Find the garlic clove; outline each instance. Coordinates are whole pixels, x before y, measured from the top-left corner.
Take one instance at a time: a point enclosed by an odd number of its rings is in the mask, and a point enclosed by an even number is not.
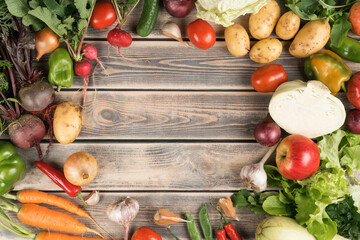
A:
[[[179,217],[178,216],[167,209],[160,209],[155,213],[154,218],[154,223],[158,225],[168,225],[180,222],[185,222],[187,221]]]
[[[87,197],[86,196],[84,200],[86,204],[91,206],[92,205],[96,205],[100,200],[100,196],[99,191],[95,191],[91,192]]]
[[[220,206],[220,207],[226,216],[230,217],[238,221],[240,220],[237,218],[235,209],[231,200],[229,197],[223,197],[225,198],[220,198],[218,202],[218,206]]]
[[[180,42],[183,42],[180,28],[179,27],[176,23],[172,22],[167,22],[162,28],[162,34],[167,37],[172,38]]]

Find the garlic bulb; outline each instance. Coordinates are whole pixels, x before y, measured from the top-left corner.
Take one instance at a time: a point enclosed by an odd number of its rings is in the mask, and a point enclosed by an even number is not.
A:
[[[250,187],[257,192],[261,192],[267,189],[267,175],[264,169],[264,164],[275,150],[280,141],[279,142],[270,148],[269,150],[261,160],[259,163],[245,166],[241,169],[240,176],[241,180]]]
[[[123,225],[125,232],[124,236],[124,240],[128,240],[129,226],[131,221],[135,218],[139,211],[139,206],[138,202],[134,199],[129,197],[126,198],[113,203],[108,206],[107,213],[109,219],[122,225]]]

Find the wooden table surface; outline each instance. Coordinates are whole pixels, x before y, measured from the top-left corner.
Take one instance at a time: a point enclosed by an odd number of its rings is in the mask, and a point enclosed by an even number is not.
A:
[[[135,32],[136,25],[141,13],[142,2],[134,12],[123,29],[130,32],[134,38],[131,47],[121,49],[122,54],[130,60],[120,58],[116,48],[111,47],[106,40],[107,32],[112,29],[96,30],[90,27],[85,41],[94,44],[99,52],[99,57],[108,70],[106,75],[98,65],[90,79],[87,105],[83,110],[83,129],[75,142],[69,145],[53,144],[47,161],[56,166],[62,167],[67,157],[73,153],[81,151],[89,152],[98,160],[99,170],[97,177],[92,183],[84,187],[84,195],[96,189],[101,191],[101,200],[97,206],[88,206],[88,211],[100,225],[118,239],[123,237],[123,227],[109,221],[105,212],[109,204],[126,196],[130,196],[137,199],[140,205],[140,212],[131,225],[131,234],[139,226],[148,226],[160,233],[163,239],[174,239],[167,233],[166,227],[153,225],[152,218],[157,209],[166,208],[182,216],[187,209],[196,218],[202,204],[216,202],[220,197],[229,196],[234,192],[245,187],[239,180],[239,173],[242,166],[259,161],[268,150],[254,141],[253,132],[255,125],[265,117],[271,94],[255,93],[250,82],[250,77],[253,71],[262,65],[249,61],[248,55],[240,58],[232,56],[227,49],[223,37],[224,28],[219,25],[213,25],[217,33],[217,42],[211,49],[201,50],[172,40],[161,35],[160,29],[163,24],[169,21],[177,22],[185,35],[186,25],[196,19],[196,9],[185,19],[177,19],[172,17],[162,8],[155,28],[152,34],[146,38],[139,37]],[[27,176],[14,190],[33,189],[43,190],[70,199],[52,181],[33,165],[37,155],[35,149],[19,151],[27,162]],[[292,57],[288,51],[290,41],[282,41],[284,49],[279,59],[272,63],[282,64],[289,75],[289,80],[305,79],[303,72],[303,60]],[[240,221],[233,223],[245,240],[254,239],[254,231],[264,216],[255,215],[246,210],[237,211]],[[76,76],[73,86],[57,94],[57,101],[70,100],[80,104],[81,96],[82,79]],[[172,226],[173,232],[182,239],[189,239],[185,224],[180,223]],[[214,229],[218,227],[219,215],[209,206],[210,217]],[[1,229],[0,239],[21,240],[13,234]],[[248,29],[248,15],[235,20]],[[360,71],[360,64],[346,62],[353,71]],[[85,219],[75,217],[94,229],[94,224]],[[338,94],[340,98],[349,106],[343,94]],[[40,63],[46,66],[48,55]],[[40,229],[26,227],[37,233]],[[71,200],[80,204],[76,199]],[[47,148],[45,142],[42,147]]]

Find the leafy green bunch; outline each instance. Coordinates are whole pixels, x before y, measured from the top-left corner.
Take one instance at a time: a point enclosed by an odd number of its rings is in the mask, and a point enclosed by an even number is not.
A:
[[[325,19],[330,22],[331,28],[331,32],[330,37],[331,41],[336,47],[340,46],[343,40],[347,33],[351,28],[351,24],[348,20],[349,16],[349,10],[353,4],[360,0],[286,0],[285,5],[295,13],[303,20],[310,21],[310,20]]]
[[[233,203],[237,208],[248,207],[252,211],[256,213],[263,213],[258,209],[261,207],[263,211],[269,214],[279,216],[287,216],[295,218],[299,224],[303,225],[307,228],[309,232],[315,236],[317,240],[327,240],[332,239],[338,233],[346,237],[352,236],[354,240],[358,238],[353,234],[359,227],[359,221],[354,221],[360,217],[355,213],[360,213],[360,187],[354,175],[355,171],[360,169],[360,135],[349,132],[338,130],[331,134],[325,135],[319,140],[317,144],[320,150],[321,165],[318,171],[313,175],[307,179],[295,181],[284,178],[275,166],[264,166],[267,173],[269,186],[282,188],[279,192],[255,193],[251,194],[248,190],[242,190],[232,196]],[[344,209],[351,211],[350,213],[343,213]],[[343,201],[348,201],[346,205]],[[345,220],[350,218],[352,221]]]
[[[14,16],[22,18],[22,23],[26,26],[31,26],[34,31],[42,30],[46,26],[56,33],[68,46],[69,52],[75,61],[79,61],[82,57],[80,53],[82,42],[87,30],[89,22],[96,0],[5,0],[5,1],[10,12]]]

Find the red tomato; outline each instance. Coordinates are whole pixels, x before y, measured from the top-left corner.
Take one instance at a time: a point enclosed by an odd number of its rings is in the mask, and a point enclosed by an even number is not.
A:
[[[360,72],[357,72],[352,76],[348,82],[347,87],[347,97],[350,103],[356,108],[360,110]]]
[[[102,29],[110,26],[115,22],[117,18],[116,13],[113,6],[111,2],[105,1],[101,1],[103,2],[97,2],[94,7],[92,15],[90,21],[90,25],[95,28],[98,29]]]
[[[356,34],[360,36],[360,2],[357,2],[351,7],[350,12],[349,21],[351,22],[352,26],[352,31]]]
[[[201,19],[198,19],[193,22],[190,23],[187,28],[187,34],[191,42],[197,47],[201,49],[206,49],[210,48],[215,44],[216,40],[216,35],[214,30],[211,25],[207,22]]]
[[[162,240],[161,236],[156,232],[150,228],[148,227],[141,227],[137,229],[132,236],[131,240]]]
[[[254,89],[259,92],[272,92],[276,90],[278,86],[287,81],[288,77],[282,65],[278,64],[269,64],[261,67],[254,71],[251,77],[251,82]]]

